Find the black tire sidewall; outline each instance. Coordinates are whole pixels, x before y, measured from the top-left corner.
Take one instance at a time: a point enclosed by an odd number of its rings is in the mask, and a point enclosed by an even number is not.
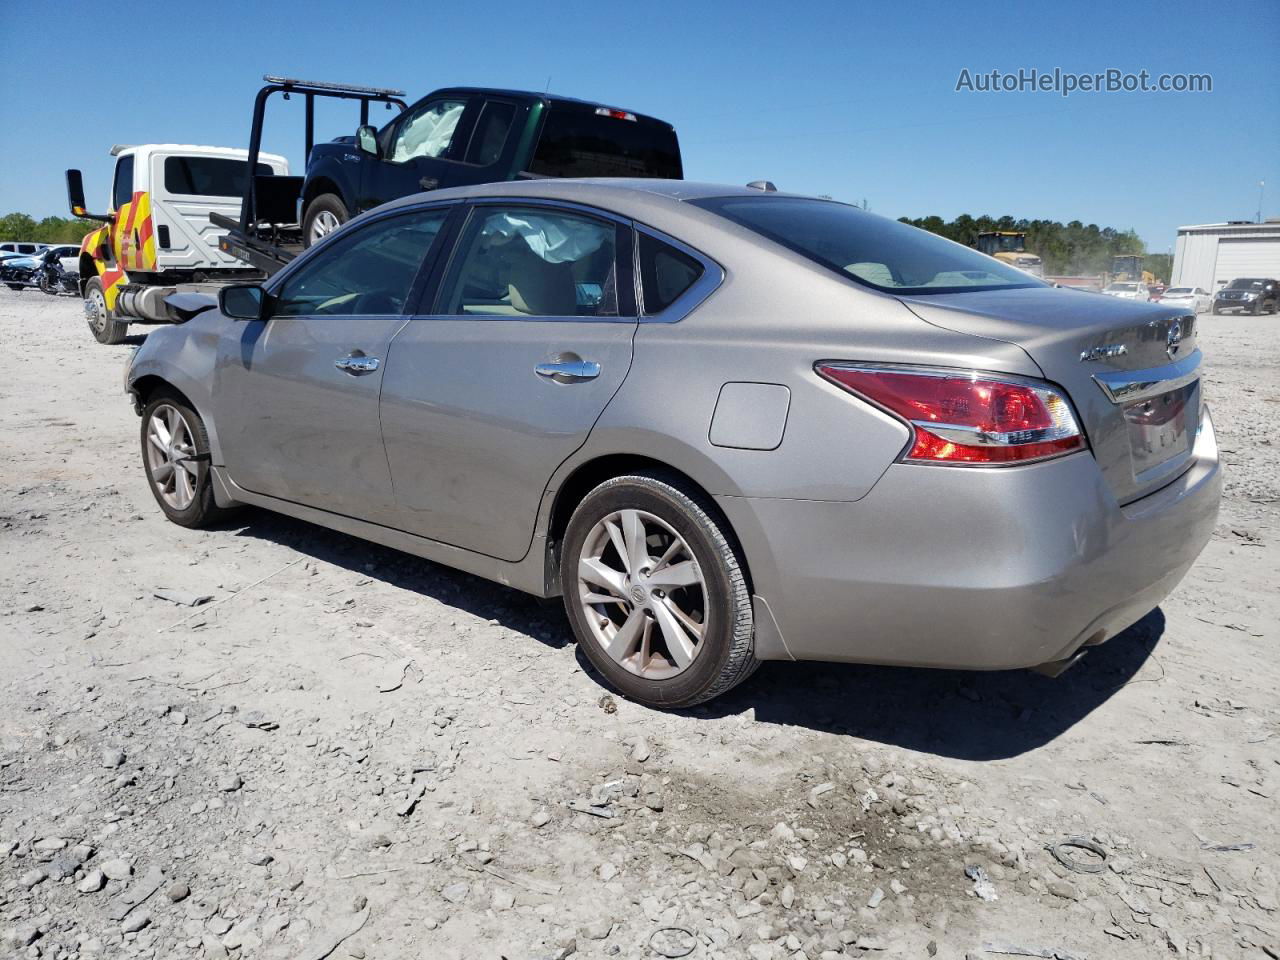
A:
[[[704,693],[718,682],[730,655],[736,618],[732,608],[733,586],[714,542],[679,494],[673,496],[662,486],[636,482],[637,478],[622,478],[609,482],[586,496],[572,516],[562,545],[561,584],[566,611],[584,654],[614,689],[630,699],[663,707],[678,707],[701,702]],[[655,515],[675,529],[692,550],[704,577],[707,602],[707,626],[701,651],[687,670],[669,680],[655,681],[638,677],[617,664],[597,643],[577,597],[576,564],[586,537],[594,525],[604,516],[626,508],[636,508]]]
[[[210,451],[206,430],[200,416],[182,399],[169,391],[161,391],[150,397],[143,409],[140,436],[143,469],[150,489],[158,505],[170,521],[183,526],[192,527],[199,526],[211,519],[217,509],[213,500],[207,455]],[[206,458],[197,462],[197,476],[193,500],[184,510],[177,510],[165,502],[148,465],[148,425],[155,409],[163,404],[170,405],[178,409],[187,421],[194,439],[197,454]]]
[[[337,217],[341,224],[345,224],[350,218],[350,214],[346,206],[338,195],[330,193],[324,193],[318,195],[308,204],[303,217],[303,238],[304,248],[309,248],[312,244],[311,235],[314,219],[320,212],[327,211],[332,213]]]

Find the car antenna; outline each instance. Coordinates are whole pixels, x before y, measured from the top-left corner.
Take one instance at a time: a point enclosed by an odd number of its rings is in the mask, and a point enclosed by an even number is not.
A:
[[[765,192],[777,192],[777,188],[773,182],[766,180],[755,180],[746,184],[746,188],[756,189]]]

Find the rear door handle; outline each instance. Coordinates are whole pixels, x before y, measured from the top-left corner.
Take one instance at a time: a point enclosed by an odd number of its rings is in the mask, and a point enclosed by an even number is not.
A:
[[[351,355],[346,357],[335,360],[335,367],[354,376],[376,371],[380,364],[379,358],[360,355]]]
[[[601,367],[599,362],[580,360],[545,362],[536,365],[535,371],[538,376],[560,383],[576,383],[594,379],[600,375]]]

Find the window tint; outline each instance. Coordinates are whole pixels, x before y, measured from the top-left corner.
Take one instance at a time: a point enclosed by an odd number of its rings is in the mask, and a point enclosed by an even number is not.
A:
[[[416,275],[445,221],[447,210],[417,212],[377,221],[330,243],[286,280],[276,295],[272,316],[349,316],[398,314],[402,312]]]
[[[516,109],[514,104],[489,100],[483,106],[473,134],[466,158],[467,162],[488,166],[497,162],[506,143]]]
[[[530,165],[530,172],[550,177],[586,177],[601,176],[681,178],[682,172],[679,150],[675,133],[669,126],[653,120],[623,119],[600,115],[591,110],[552,105],[546,118],[535,155]]]
[[[396,162],[403,162],[419,157],[444,157],[448,154],[456,127],[467,105],[464,100],[434,100],[424,104],[408,115],[399,125],[390,158]]]
[[[546,209],[479,207],[473,213],[445,287],[442,312],[449,315],[524,316],[618,316],[614,224],[568,213]]]
[[[639,261],[645,314],[654,314],[663,311],[691,286],[703,273],[703,266],[699,261],[668,244],[642,232],[639,235]]]
[[[164,159],[164,184],[167,192],[175,194],[226,197],[241,197],[246,193],[248,161],[231,158],[190,156],[186,157],[173,156]],[[266,163],[259,163],[254,170],[259,175],[272,175],[272,169]]]
[[[117,210],[131,201],[133,192],[134,155],[130,154],[122,157],[117,161],[113,190],[113,209]]]
[[[709,198],[690,202],[716,213],[860,283],[893,293],[922,294],[1039,286],[1044,285],[1022,271],[926,231],[831,201],[766,195]]]

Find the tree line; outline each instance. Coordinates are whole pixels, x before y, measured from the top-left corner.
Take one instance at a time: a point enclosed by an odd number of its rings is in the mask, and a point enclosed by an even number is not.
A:
[[[87,233],[102,225],[94,221],[53,216],[44,218],[38,221],[26,214],[14,212],[0,217],[0,241],[21,241],[47,243],[72,243],[79,244]]]
[[[903,217],[899,221],[930,231],[967,246],[976,247],[978,233],[993,231],[1020,231],[1026,234],[1026,251],[1042,257],[1046,276],[1097,275],[1111,270],[1112,257],[1123,254],[1137,254],[1146,256],[1145,268],[1165,280],[1170,276],[1170,257],[1166,254],[1147,255],[1145,244],[1136,232],[1074,221],[1064,224],[1056,221],[1020,219],[962,214],[949,222],[935,215],[914,219]]]

